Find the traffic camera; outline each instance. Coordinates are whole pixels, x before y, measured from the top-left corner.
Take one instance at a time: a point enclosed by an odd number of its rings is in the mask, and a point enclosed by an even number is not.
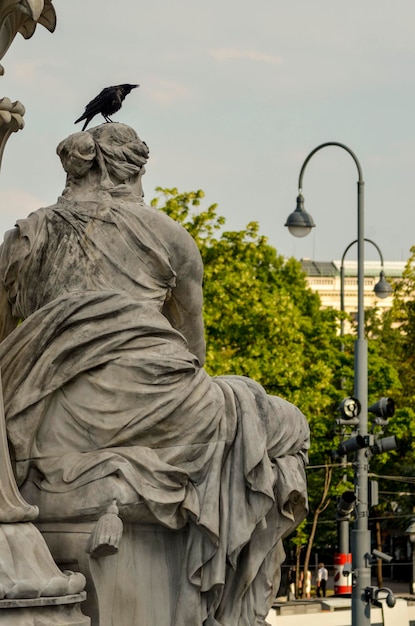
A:
[[[358,399],[351,397],[347,397],[342,400],[338,408],[340,416],[336,421],[337,424],[342,425],[357,425],[359,422],[358,416],[360,415],[361,409],[361,405]]]
[[[389,418],[393,416],[395,411],[395,403],[393,399],[388,397],[381,397],[379,400],[368,408],[368,411],[376,416],[374,423],[378,425],[384,426],[388,424]]]

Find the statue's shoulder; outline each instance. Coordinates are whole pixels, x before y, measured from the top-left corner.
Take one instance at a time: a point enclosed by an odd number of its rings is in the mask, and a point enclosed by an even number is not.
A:
[[[147,205],[143,205],[143,210],[146,211],[146,220],[156,231],[171,256],[181,263],[200,265],[201,261],[200,253],[196,243],[193,238],[183,225],[173,219],[161,210]]]
[[[19,219],[16,222],[15,230],[17,229],[21,236],[26,237],[30,237],[35,235],[45,222],[49,216],[53,215],[53,210],[58,206],[57,202],[56,204],[46,207],[42,207],[30,213],[27,217]]]

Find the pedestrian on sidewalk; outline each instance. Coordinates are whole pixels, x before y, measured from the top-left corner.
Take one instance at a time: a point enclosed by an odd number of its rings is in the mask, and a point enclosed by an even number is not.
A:
[[[295,567],[291,567],[288,574],[288,601],[292,601],[296,599],[296,569]]]
[[[323,597],[326,597],[326,589],[328,578],[328,570],[325,568],[324,563],[319,563],[318,567],[317,578],[317,597],[321,597],[321,592]]]

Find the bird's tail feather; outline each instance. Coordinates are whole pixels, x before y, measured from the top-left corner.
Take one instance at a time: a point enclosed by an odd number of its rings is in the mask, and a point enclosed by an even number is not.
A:
[[[83,120],[85,120],[85,122],[82,128],[82,130],[83,132],[91,120],[91,118],[90,117],[84,118],[86,117],[82,116],[81,117],[77,119],[74,123],[75,124]]]

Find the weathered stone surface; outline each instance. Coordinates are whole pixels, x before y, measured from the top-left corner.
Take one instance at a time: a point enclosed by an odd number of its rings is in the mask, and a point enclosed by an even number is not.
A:
[[[202,263],[196,244],[181,226],[143,202],[141,180],[149,150],[132,129],[121,124],[105,124],[73,135],[59,145],[58,152],[67,175],[66,188],[56,204],[34,213],[6,234],[0,253],[0,365],[2,369],[7,430],[16,458],[16,468],[23,496],[40,510],[39,522],[95,522],[93,558],[81,567],[102,572],[100,585],[111,587],[114,580],[113,562],[122,573],[111,597],[105,593],[100,602],[112,601],[108,626],[125,624],[138,583],[153,602],[169,596],[169,608],[157,626],[262,625],[278,585],[282,537],[295,528],[306,512],[305,462],[308,445],[308,425],[300,410],[280,398],[268,396],[256,382],[242,377],[210,378],[203,369],[205,351],[202,311]],[[140,524],[150,522],[184,534],[182,553],[165,567],[165,588],[156,590],[152,569],[140,562],[142,547],[125,549],[126,544],[141,543]],[[115,500],[126,537],[119,535],[121,524],[102,516],[115,514],[106,509]],[[99,558],[100,531],[105,545],[113,546],[115,554]]]
[[[37,518],[39,510],[36,506],[30,505],[22,498],[17,487],[10,459],[6,432],[3,399],[2,386],[0,383],[0,525],[3,523],[10,523],[32,521]]]
[[[82,606],[83,612],[92,618],[92,626],[145,626],[153,624],[173,624],[172,620],[179,592],[180,574],[184,561],[185,547],[187,539],[187,529],[173,530],[154,524],[125,524],[123,536],[117,553],[109,557],[98,559],[91,558],[87,551],[88,539],[94,524],[73,523],[73,524],[46,523],[39,525],[56,563],[71,562],[70,569],[81,568],[87,579],[87,600]]]

